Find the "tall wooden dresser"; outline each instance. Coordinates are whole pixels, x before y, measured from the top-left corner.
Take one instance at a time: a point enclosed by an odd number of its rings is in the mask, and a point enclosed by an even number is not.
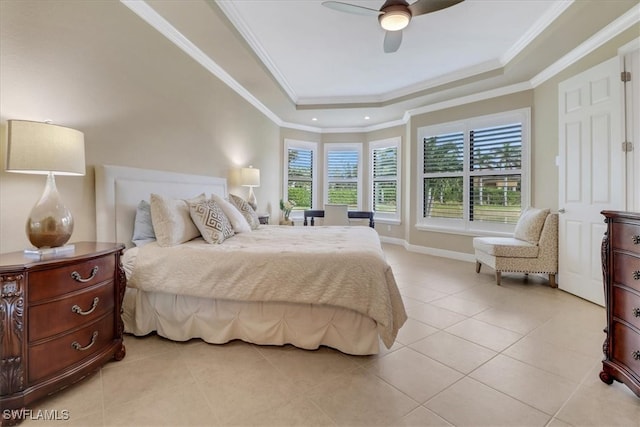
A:
[[[614,379],[627,385],[640,398],[640,213],[603,211],[608,228],[602,243],[602,264],[607,318],[606,337],[603,347],[604,357],[600,379],[610,385]]]
[[[120,313],[126,282],[120,259],[124,245],[109,243],[82,242],[75,244],[75,252],[64,255],[47,256],[42,259],[32,259],[19,252],[0,254],[0,391],[1,425],[11,425],[30,415],[23,409],[36,400],[71,384],[96,371],[109,360],[121,360],[125,354],[123,343],[123,324]]]

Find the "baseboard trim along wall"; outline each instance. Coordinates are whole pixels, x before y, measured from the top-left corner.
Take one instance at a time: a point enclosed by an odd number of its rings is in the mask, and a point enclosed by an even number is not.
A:
[[[409,244],[406,240],[402,239],[383,236],[380,236],[381,242],[386,243],[403,246],[408,251],[424,254],[440,257],[452,259],[469,262],[475,262],[475,258],[474,254],[464,253],[416,245]]]

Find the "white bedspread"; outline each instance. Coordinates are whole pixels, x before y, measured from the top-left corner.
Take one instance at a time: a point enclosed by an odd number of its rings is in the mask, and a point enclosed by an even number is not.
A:
[[[391,268],[385,260],[377,233],[369,227],[313,227],[263,226],[251,232],[238,234],[219,245],[206,244],[201,238],[173,247],[160,247],[155,243],[148,244],[139,249],[128,285],[142,290],[220,299],[247,301],[284,301],[300,303],[325,304],[348,308],[371,317],[377,323],[380,336],[387,348],[393,344],[398,330],[405,323],[407,316]]]

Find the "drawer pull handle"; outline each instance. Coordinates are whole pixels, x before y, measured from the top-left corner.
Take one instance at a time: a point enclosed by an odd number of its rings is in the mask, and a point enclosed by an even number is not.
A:
[[[92,335],[91,341],[87,346],[83,347],[76,341],[75,341],[71,344],[72,348],[78,351],[85,351],[92,347],[95,343],[98,336],[98,331],[94,331]]]
[[[638,245],[640,245],[640,235],[634,235],[632,238],[633,244]]]
[[[96,308],[98,304],[100,298],[96,297],[93,300],[92,308],[87,311],[82,311],[81,307],[77,305],[78,304],[72,306],[71,311],[74,313],[84,316],[91,314]]]
[[[632,353],[633,359],[638,361],[639,359],[640,361],[640,351],[638,350],[637,350]]]
[[[638,307],[636,307],[632,309],[633,316],[636,317],[640,317],[640,308]]]
[[[71,272],[71,277],[76,281],[81,283],[85,283],[91,281],[97,274],[99,269],[96,265],[91,271],[90,276],[87,278],[82,278],[81,274],[76,271]]]
[[[638,270],[633,272],[633,279],[636,280],[640,280],[640,270]]]

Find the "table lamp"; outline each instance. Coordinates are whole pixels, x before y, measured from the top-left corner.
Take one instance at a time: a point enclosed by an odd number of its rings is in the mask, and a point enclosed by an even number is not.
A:
[[[247,168],[242,168],[241,170],[240,179],[241,185],[249,187],[249,194],[248,203],[255,211],[257,208],[257,200],[253,191],[253,187],[260,187],[260,170],[251,166]]]
[[[85,175],[84,136],[82,132],[72,129],[47,123],[17,120],[8,120],[6,171],[19,173],[42,174],[47,175],[46,185],[42,196],[32,209],[26,224],[26,233],[30,242],[39,250],[26,252],[37,252],[47,248],[62,248],[69,240],[73,231],[74,222],[71,213],[62,202],[55,183],[55,175]],[[72,250],[73,246],[67,246]]]

